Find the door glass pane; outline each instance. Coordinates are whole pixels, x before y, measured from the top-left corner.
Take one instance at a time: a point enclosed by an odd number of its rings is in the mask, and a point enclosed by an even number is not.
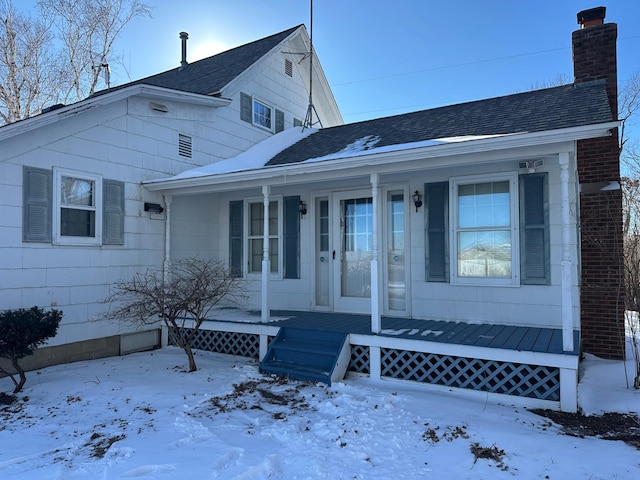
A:
[[[388,283],[387,287],[388,299],[388,309],[402,311],[406,310],[405,259],[405,247],[404,243],[405,227],[404,194],[400,192],[389,192],[387,198],[387,249]]]
[[[329,306],[330,296],[330,277],[331,271],[330,269],[331,261],[329,249],[329,203],[327,198],[319,198],[316,202],[316,209],[317,213],[316,220],[316,305]]]
[[[372,226],[373,222],[372,213],[372,197],[351,199],[341,201],[342,222],[341,295],[347,297],[369,298],[371,294],[371,266],[373,233]]]

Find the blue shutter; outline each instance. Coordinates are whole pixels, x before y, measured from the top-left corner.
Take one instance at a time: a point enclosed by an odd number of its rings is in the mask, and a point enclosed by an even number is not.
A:
[[[300,234],[300,217],[299,208],[300,196],[289,196],[284,198],[284,215],[283,219],[284,229],[284,278],[293,279],[300,278],[299,266]]]
[[[449,198],[448,200],[449,188],[448,182],[439,182],[435,183],[425,184],[426,245],[425,248],[426,259],[425,257],[426,277],[427,281],[432,282],[449,282],[449,255],[448,234]]]
[[[229,231],[230,271],[230,275],[238,277],[242,276],[243,248],[243,201],[231,201],[229,204]]]
[[[246,121],[244,122],[252,123],[252,99],[250,95],[240,92],[240,116],[241,120]]]
[[[125,186],[124,182],[104,179],[103,182],[103,222],[102,243],[108,245],[124,245],[124,190]]]
[[[44,169],[29,167],[24,166],[23,172],[23,242],[51,242],[52,232],[52,171]]]
[[[276,109],[275,112],[275,133],[278,133],[284,130],[284,112]]]
[[[548,173],[523,174],[519,176],[520,198],[520,254],[521,264],[520,268],[521,284],[531,284],[546,285],[550,284],[549,234]]]

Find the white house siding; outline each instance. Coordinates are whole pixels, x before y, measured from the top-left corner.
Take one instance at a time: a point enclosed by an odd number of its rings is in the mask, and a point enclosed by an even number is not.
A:
[[[212,108],[167,102],[168,113],[151,111],[148,98],[130,98],[67,117],[47,126],[3,140],[0,149],[0,225],[2,229],[2,241],[0,245],[0,309],[38,306],[59,308],[65,313],[58,335],[47,344],[53,346],[132,331],[131,326],[95,321],[106,306],[99,302],[109,294],[109,285],[118,280],[130,278],[137,272],[161,266],[164,259],[164,216],[144,212],[144,202],[163,203],[161,194],[145,190],[140,184],[144,180],[172,175],[197,165],[212,163],[209,151],[224,150],[217,147],[215,127],[219,126]],[[22,242],[22,184],[23,166],[45,168],[61,167],[125,182],[125,245],[83,246],[55,245],[48,243]],[[177,144],[179,132],[193,137],[193,155],[191,159],[178,156]]]

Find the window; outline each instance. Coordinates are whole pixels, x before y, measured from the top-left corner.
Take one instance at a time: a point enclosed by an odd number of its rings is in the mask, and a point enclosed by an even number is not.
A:
[[[246,201],[238,200],[229,202],[229,262],[232,275],[241,276],[245,273],[260,273],[262,269],[264,217],[264,205],[262,199],[253,199]],[[269,251],[271,266],[271,273],[276,274],[282,273],[283,278],[290,279],[300,278],[300,229],[299,196],[289,196],[281,198],[275,198],[270,201],[269,208]]]
[[[452,178],[450,182],[425,183],[425,277],[428,282],[449,282],[461,284],[483,284],[500,285],[527,284],[550,285],[548,173],[509,174]]]
[[[454,207],[452,212],[454,219],[454,245],[452,263],[455,267],[452,272],[454,280],[458,283],[496,283],[509,284],[514,283],[516,270],[515,265],[517,250],[516,246],[517,238],[513,233],[516,222],[515,196],[516,188],[515,174],[507,177],[490,177],[453,180],[452,185],[453,189]]]
[[[23,242],[40,242],[79,245],[124,245],[124,183],[120,181],[104,179],[98,175],[84,173],[61,169],[50,170],[24,166],[23,172]]]
[[[248,273],[260,273],[262,270],[263,248],[264,210],[264,206],[262,202],[248,203],[248,256],[249,262],[248,269]],[[280,246],[279,233],[281,229],[279,223],[279,201],[270,201],[269,206],[269,217],[268,221],[269,227],[269,257],[271,264],[271,273],[276,273],[280,272],[279,263],[280,256],[279,251]]]
[[[54,169],[54,200],[53,223],[54,239],[56,243],[83,244],[100,244],[102,231],[102,195],[97,195],[96,192],[102,192],[102,179],[98,176],[68,171],[60,169]]]
[[[272,126],[272,108],[264,104],[259,101],[254,99],[253,102],[253,123],[255,124],[271,130]]]
[[[242,120],[264,129],[277,133],[283,131],[285,127],[285,116],[283,111],[276,109],[264,102],[248,94],[240,92],[240,116]]]

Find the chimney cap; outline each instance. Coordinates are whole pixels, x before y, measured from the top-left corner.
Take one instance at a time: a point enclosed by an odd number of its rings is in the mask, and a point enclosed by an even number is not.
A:
[[[583,28],[596,25],[603,25],[606,12],[606,6],[601,6],[581,11],[577,15],[577,20],[579,25]]]

